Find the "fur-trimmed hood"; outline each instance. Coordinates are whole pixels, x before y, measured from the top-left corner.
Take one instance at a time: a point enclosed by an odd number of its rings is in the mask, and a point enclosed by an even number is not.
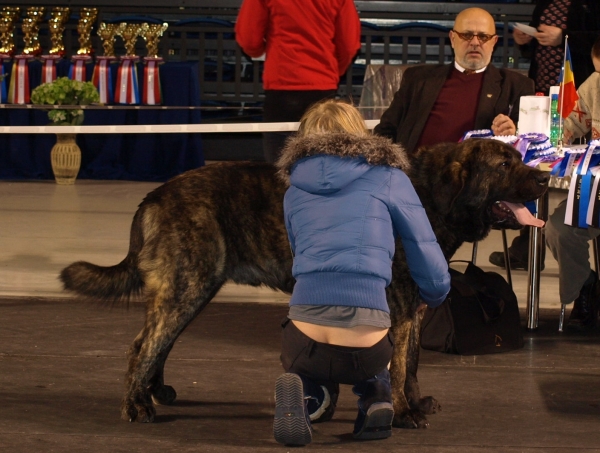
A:
[[[303,137],[294,137],[287,142],[281,157],[276,164],[279,169],[279,175],[289,184],[300,185],[309,192],[327,192],[338,190],[359,177],[373,166],[388,166],[408,171],[410,166],[406,153],[401,147],[392,143],[388,138],[377,136],[360,137],[353,135],[341,133],[326,133]]]

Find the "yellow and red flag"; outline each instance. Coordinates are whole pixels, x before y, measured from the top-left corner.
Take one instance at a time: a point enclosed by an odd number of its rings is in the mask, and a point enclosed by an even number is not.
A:
[[[560,86],[558,108],[558,110],[563,118],[567,118],[574,108],[576,104],[576,102],[579,98],[576,90],[574,78],[572,61],[567,41],[565,43],[565,56],[564,67],[559,78]]]

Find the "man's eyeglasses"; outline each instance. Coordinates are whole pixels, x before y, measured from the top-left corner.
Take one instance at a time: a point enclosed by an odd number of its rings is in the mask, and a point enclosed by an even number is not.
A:
[[[461,39],[465,41],[469,42],[475,37],[477,37],[480,43],[483,44],[487,42],[497,35],[493,34],[480,33],[466,32],[462,33],[452,29],[453,32]]]

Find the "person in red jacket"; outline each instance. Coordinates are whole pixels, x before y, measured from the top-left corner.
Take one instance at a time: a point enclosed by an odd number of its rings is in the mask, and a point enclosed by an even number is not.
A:
[[[243,0],[235,26],[236,40],[244,52],[253,58],[265,57],[263,80],[265,95],[263,118],[264,122],[298,122],[309,106],[320,100],[335,96],[340,78],[346,71],[360,49],[360,21],[353,0]],[[289,133],[264,133],[263,139],[264,158],[269,162],[275,162],[279,156]]]

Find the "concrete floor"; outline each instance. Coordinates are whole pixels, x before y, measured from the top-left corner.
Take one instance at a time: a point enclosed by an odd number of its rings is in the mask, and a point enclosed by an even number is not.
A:
[[[106,265],[118,263],[127,251],[130,221],[140,200],[157,184],[81,180],[73,186],[59,186],[51,182],[0,182],[0,407],[0,451],[15,452],[259,452],[291,450],[276,444],[272,437],[273,384],[281,369],[278,358],[280,320],[286,314],[286,294],[229,284],[179,338],[166,365],[165,381],[177,389],[178,398],[174,406],[158,406],[155,424],[130,424],[119,419],[127,350],[143,323],[143,305],[134,302],[128,309],[103,307],[62,294],[56,277],[61,268],[78,259]],[[600,335],[557,334],[557,264],[548,253],[542,277],[540,328],[526,333],[524,349],[500,355],[460,356],[422,351],[419,374],[422,392],[439,398],[443,412],[429,417],[431,425],[429,430],[395,430],[390,440],[356,443],[349,436],[357,407],[349,387],[343,387],[338,411],[331,422],[316,426],[314,441],[305,449],[322,452],[336,451],[483,452],[531,452],[600,451]],[[486,261],[490,252],[502,248],[498,231],[480,244],[478,264],[486,270],[497,270]],[[525,308],[526,272],[512,273],[520,307]],[[470,258],[470,244],[459,251],[457,258]],[[565,193],[552,192],[551,209]]]

